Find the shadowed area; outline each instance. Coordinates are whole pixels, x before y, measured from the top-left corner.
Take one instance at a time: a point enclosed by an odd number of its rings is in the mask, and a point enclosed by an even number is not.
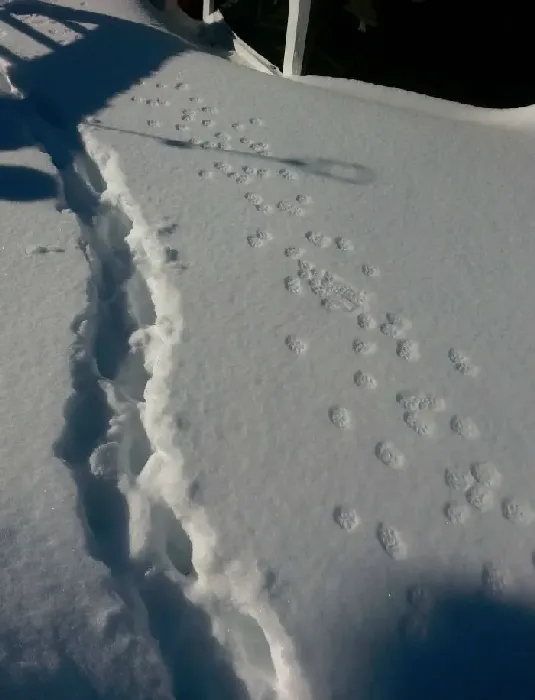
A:
[[[357,697],[367,700],[501,700],[508,697],[517,700],[532,700],[535,696],[535,606],[532,601],[517,598],[500,590],[483,590],[470,585],[452,585],[445,576],[441,586],[412,586],[404,594],[405,612],[391,626],[388,632],[379,632],[364,654],[370,659],[363,695],[362,676],[355,671],[355,660],[363,655],[357,644],[342,658],[332,659],[333,672],[340,674],[342,692],[336,697],[347,700]]]
[[[53,178],[46,173],[29,167],[0,165],[0,201],[4,200],[19,201],[33,201],[45,199],[53,199],[56,195],[56,184]]]

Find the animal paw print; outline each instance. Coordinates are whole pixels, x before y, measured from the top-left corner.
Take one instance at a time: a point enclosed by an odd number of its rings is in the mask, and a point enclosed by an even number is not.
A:
[[[186,122],[191,122],[195,121],[196,117],[196,113],[195,110],[185,109],[182,112],[182,120]]]
[[[255,234],[247,237],[247,242],[250,247],[255,248],[259,248],[265,245],[268,241],[272,240],[272,235],[268,232],[258,228]]]
[[[229,174],[233,171],[232,167],[230,163],[218,161],[218,162],[214,163],[214,165],[215,169],[227,175]]]
[[[256,205],[256,207],[255,207],[258,212],[266,216],[272,215],[273,213],[273,207],[270,205],[263,203],[264,204]]]
[[[285,256],[292,259],[297,259],[301,258],[304,253],[305,252],[301,249],[296,247],[287,247],[284,252]]]
[[[310,290],[320,298],[321,304],[326,310],[352,312],[359,308],[366,307],[369,302],[368,294],[363,290],[357,290],[340,278],[327,271],[313,274],[309,282]]]
[[[458,467],[445,469],[445,483],[450,489],[465,493],[465,497],[468,504],[473,508],[482,512],[486,512],[492,509],[495,504],[495,491],[501,486],[502,480],[502,476],[496,465],[490,462],[473,462],[469,471],[464,471]]]
[[[336,427],[343,430],[348,429],[352,427],[352,417],[351,412],[347,409],[338,405],[335,405],[329,409],[329,417],[332,424]]]
[[[297,277],[289,276],[285,278],[285,286],[287,290],[292,294],[301,294],[302,290],[301,280]]]
[[[255,206],[260,206],[263,202],[263,198],[259,194],[251,192],[247,192],[244,196],[247,201],[248,201]]]
[[[409,411],[424,411],[441,412],[445,410],[446,406],[444,399],[433,394],[406,392],[401,392],[397,394],[396,400],[403,408]]]
[[[399,392],[396,397],[397,402],[405,409],[403,419],[406,425],[411,429],[420,437],[433,437],[436,433],[436,425],[434,421],[426,415],[432,412],[437,412],[445,410],[445,404],[444,400],[431,394],[406,392]]]
[[[420,437],[433,437],[436,433],[436,424],[432,421],[424,417],[421,413],[414,411],[406,411],[403,417],[404,423]]]
[[[531,506],[526,501],[515,498],[506,498],[502,503],[502,513],[504,518],[517,525],[526,526],[531,525],[535,518],[535,514]]]
[[[380,272],[378,268],[372,265],[368,264],[364,264],[362,267],[362,271],[365,276],[372,277],[378,277],[380,276]]]
[[[302,355],[307,351],[308,347],[307,342],[300,338],[294,335],[290,335],[285,338],[285,343],[288,349],[293,353],[297,355]]]
[[[393,443],[389,441],[383,441],[378,443],[375,449],[375,453],[378,459],[386,466],[396,470],[404,469],[406,461],[405,457],[401,451],[395,447]]]
[[[467,490],[466,495],[466,500],[472,507],[482,512],[486,512],[493,508],[495,503],[495,496],[493,491],[490,487],[476,483]]]
[[[352,532],[356,530],[362,521],[354,508],[349,508],[345,506],[337,506],[333,512],[333,518],[337,525],[345,532]]]
[[[320,248],[326,248],[330,246],[332,242],[332,238],[320,232],[314,231],[310,231],[305,234],[305,238],[314,246]],[[283,203],[279,203],[278,207],[280,208],[280,205]]]
[[[466,504],[455,502],[448,502],[444,507],[444,515],[447,522],[451,524],[458,524],[462,525],[466,523],[470,516],[470,509]]]
[[[278,171],[280,176],[284,179],[289,180],[298,180],[299,176],[298,175],[295,171],[290,170],[286,168],[283,168]]]
[[[402,340],[397,343],[396,350],[396,354],[402,359],[408,362],[417,362],[421,358],[418,342],[413,340]]]
[[[462,375],[466,376],[475,377],[479,374],[479,368],[472,361],[470,357],[461,351],[454,348],[451,348],[448,352],[448,356],[455,369]]]
[[[474,478],[470,471],[464,471],[459,468],[446,468],[444,475],[444,479],[447,486],[451,489],[462,492],[466,492],[474,483]]]
[[[357,325],[364,330],[372,330],[378,327],[377,321],[371,313],[367,312],[362,312],[357,317]]]
[[[355,373],[354,378],[354,383],[359,387],[369,390],[375,390],[378,385],[376,378],[372,375],[359,370]]]
[[[379,523],[377,530],[377,538],[382,548],[388,556],[395,560],[403,560],[407,558],[408,548],[401,535],[396,529],[383,523]]]
[[[336,237],[334,242],[336,246],[340,251],[345,252],[351,252],[354,250],[354,246],[353,242],[349,239],[342,237]]]
[[[491,562],[486,562],[483,566],[481,576],[481,581],[484,592],[490,595],[502,595],[512,585],[512,577],[510,572],[507,568],[498,566]]]
[[[406,333],[412,328],[412,322],[399,314],[393,313],[386,313],[386,322],[380,325],[380,332],[387,337],[397,339],[406,337]]]
[[[375,354],[377,347],[376,343],[372,342],[367,342],[361,339],[356,338],[353,343],[353,348],[354,352],[358,355],[369,356]]]
[[[480,432],[474,421],[469,417],[461,417],[455,414],[451,419],[450,426],[453,433],[466,439],[473,440],[480,438]]]
[[[304,216],[305,212],[301,207],[297,207],[292,201],[282,200],[277,203],[277,209],[281,212],[286,213],[291,216]]]
[[[261,142],[254,142],[249,145],[250,149],[258,155],[263,156],[268,156],[272,154],[269,149],[269,145]]]
[[[498,489],[502,485],[503,479],[503,475],[495,464],[491,462],[474,462],[470,468],[470,474],[475,481],[484,486],[494,489]]]

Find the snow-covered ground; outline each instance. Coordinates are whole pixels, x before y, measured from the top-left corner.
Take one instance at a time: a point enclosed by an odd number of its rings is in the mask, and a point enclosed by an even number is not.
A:
[[[2,306],[6,315],[3,371],[2,577],[0,687],[10,697],[45,697],[31,685],[40,674],[59,685],[53,697],[366,699],[534,697],[532,609],[535,540],[533,298],[535,249],[532,175],[535,163],[532,109],[504,114],[459,108],[459,118],[440,102],[368,87],[353,95],[265,75],[205,53],[161,30],[133,2],[99,0],[17,4],[0,12],[5,95],[1,103]]]

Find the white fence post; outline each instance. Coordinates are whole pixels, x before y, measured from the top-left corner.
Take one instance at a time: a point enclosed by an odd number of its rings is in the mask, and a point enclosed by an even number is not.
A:
[[[215,5],[215,0],[203,0],[203,11],[202,16],[204,21],[205,20],[212,14],[213,14]]]
[[[307,34],[310,12],[311,0],[289,0],[289,8],[283,69],[283,75],[297,75],[301,74]]]

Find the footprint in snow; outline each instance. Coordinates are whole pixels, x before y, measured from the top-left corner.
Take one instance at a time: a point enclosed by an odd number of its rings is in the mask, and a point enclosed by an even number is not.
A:
[[[488,562],[483,565],[481,576],[481,580],[483,591],[490,595],[501,595],[512,585],[512,577],[510,571],[505,567],[500,567],[491,562]]]
[[[352,417],[351,412],[347,409],[341,406],[335,405],[329,409],[329,417],[332,424],[336,427],[342,429],[348,429],[352,427]]]
[[[461,417],[455,414],[451,419],[450,426],[453,433],[466,439],[471,440],[477,440],[480,436],[480,432],[474,421],[469,417]]]
[[[337,237],[334,242],[336,246],[340,251],[345,252],[352,252],[354,249],[354,245],[352,241],[346,238],[342,237]]]
[[[382,548],[388,556],[395,560],[403,560],[407,558],[408,551],[407,546],[399,532],[395,529],[383,523],[379,523],[377,530],[377,538]]]
[[[451,348],[448,352],[448,357],[453,366],[461,375],[472,377],[476,377],[479,373],[479,368],[474,364],[469,356],[457,349]]]
[[[470,516],[470,510],[468,505],[452,501],[445,504],[444,509],[444,514],[446,521],[450,524],[457,524],[462,525],[466,523]]]
[[[272,234],[269,232],[259,228],[256,230],[255,234],[247,237],[247,242],[250,247],[255,248],[259,248],[265,245],[269,241],[273,238]]]
[[[333,512],[333,518],[337,525],[345,532],[352,532],[357,529],[361,522],[361,520],[354,508],[343,506],[336,506]]]
[[[287,180],[297,180],[298,176],[296,172],[285,168],[279,170],[279,175],[283,178]]]
[[[288,335],[285,340],[285,343],[288,349],[293,353],[297,355],[302,355],[307,351],[308,347],[307,342],[300,338],[294,335]]]
[[[446,485],[451,489],[462,492],[466,492],[474,483],[474,478],[470,471],[464,471],[459,468],[455,468],[447,467],[444,473],[444,480]]]

